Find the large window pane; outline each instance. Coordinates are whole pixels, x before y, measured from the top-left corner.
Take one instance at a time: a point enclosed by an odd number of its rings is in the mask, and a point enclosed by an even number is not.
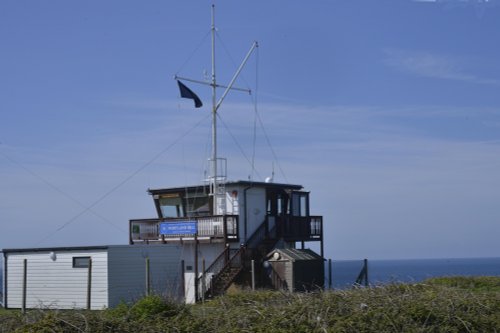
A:
[[[190,197],[186,198],[187,212],[188,216],[205,216],[210,215],[209,198],[208,196],[192,196],[194,197]]]
[[[180,197],[164,198],[160,198],[160,206],[163,218],[176,217],[184,217],[184,212],[182,204],[182,201]]]

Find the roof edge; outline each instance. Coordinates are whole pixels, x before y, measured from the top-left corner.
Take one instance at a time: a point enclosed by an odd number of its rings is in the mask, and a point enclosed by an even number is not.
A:
[[[12,253],[35,252],[58,251],[67,251],[90,250],[104,250],[109,248],[111,246],[107,245],[104,245],[100,246],[86,246],[64,247],[58,247],[36,248],[32,248],[2,249],[3,254],[4,253]]]

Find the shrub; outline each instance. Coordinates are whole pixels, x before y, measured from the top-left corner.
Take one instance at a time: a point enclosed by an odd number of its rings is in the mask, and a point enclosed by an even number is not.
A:
[[[400,284],[340,291],[330,291],[310,293],[285,293],[274,291],[240,291],[195,305],[178,304],[157,296],[147,296],[131,306],[124,303],[115,308],[102,311],[66,311],[32,310],[23,316],[19,311],[0,311],[0,332],[139,332],[143,333],[152,332],[494,332],[500,329],[500,292],[497,288],[500,278],[458,278],[429,279],[423,284]]]
[[[132,306],[129,311],[131,319],[138,320],[144,320],[159,316],[164,317],[169,317],[174,316],[178,314],[183,310],[184,306],[178,303],[174,303],[173,301],[166,300],[156,294],[151,296],[147,296],[141,299]],[[122,305],[122,310],[118,309],[117,311],[124,311],[124,307]]]

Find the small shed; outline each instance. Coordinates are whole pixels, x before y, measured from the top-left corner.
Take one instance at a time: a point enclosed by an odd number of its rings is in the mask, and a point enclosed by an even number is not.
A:
[[[280,289],[286,289],[292,291],[308,291],[324,287],[324,260],[320,255],[309,249],[297,249],[289,248],[287,249],[276,249],[267,255],[267,260],[269,267],[271,280],[275,288]]]
[[[149,292],[174,297],[182,296],[184,288],[180,260],[182,249],[179,245],[122,245],[44,248],[14,249],[3,249],[4,260],[3,301],[5,308],[48,308],[67,309],[88,308],[96,310],[115,306],[122,301],[128,302],[136,300]]]

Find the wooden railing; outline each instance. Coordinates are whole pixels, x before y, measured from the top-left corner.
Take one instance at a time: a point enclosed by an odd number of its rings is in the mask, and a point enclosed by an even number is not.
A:
[[[213,216],[186,218],[150,219],[143,219],[129,220],[130,229],[129,233],[130,237],[130,244],[141,242],[152,242],[165,241],[171,239],[190,239],[195,237],[218,238],[226,240],[228,242],[238,241],[238,215],[225,215],[223,216]],[[162,234],[160,229],[162,224],[178,224],[183,222],[190,223],[195,223],[196,227],[196,233],[176,233]]]
[[[200,276],[196,278],[196,285],[199,290],[199,294],[203,300],[207,295],[210,291],[210,287],[212,284],[212,278],[218,274],[223,270],[230,258],[231,250],[227,244],[226,247],[205,271]]]
[[[231,249],[227,246],[225,249],[205,271],[200,277],[196,279],[196,284],[198,291],[199,299],[203,299],[207,297],[219,295],[225,291],[233,281],[236,276],[243,268],[243,255],[246,247],[242,246],[238,249]],[[232,271],[234,275],[230,275]]]
[[[197,284],[201,298],[210,296],[214,296],[214,290],[215,284],[219,283],[220,279],[224,272],[237,267],[243,268],[243,248],[251,249],[255,248],[263,241],[267,234],[268,224],[266,219],[251,236],[244,245],[245,246],[237,250],[226,248],[221,253],[197,280]]]
[[[245,251],[245,247],[241,246],[238,250],[233,250],[228,261],[220,273],[215,276],[211,281],[211,289],[214,289],[217,284],[221,285],[220,287],[224,292],[232,282],[232,280],[223,281],[224,274],[223,273],[229,270],[234,269],[239,269],[239,270],[243,269],[243,255]]]
[[[289,216],[267,216],[265,221],[258,227],[243,245],[237,250],[226,247],[214,261],[197,280],[198,291],[200,299],[209,296],[214,296],[224,291],[230,284],[232,280],[226,280],[229,272],[233,269],[243,270],[245,260],[253,259],[252,254],[263,242],[272,247],[278,239],[282,237],[287,241],[294,240],[300,241],[315,240],[321,240],[322,236],[322,216],[299,217]],[[286,281],[280,277],[271,265],[271,269],[269,277],[273,285],[278,289],[285,290],[289,288]]]
[[[276,221],[278,236],[283,238],[287,241],[315,241],[322,239],[323,227],[323,223],[322,216],[308,216],[304,217],[298,216],[277,216]]]

